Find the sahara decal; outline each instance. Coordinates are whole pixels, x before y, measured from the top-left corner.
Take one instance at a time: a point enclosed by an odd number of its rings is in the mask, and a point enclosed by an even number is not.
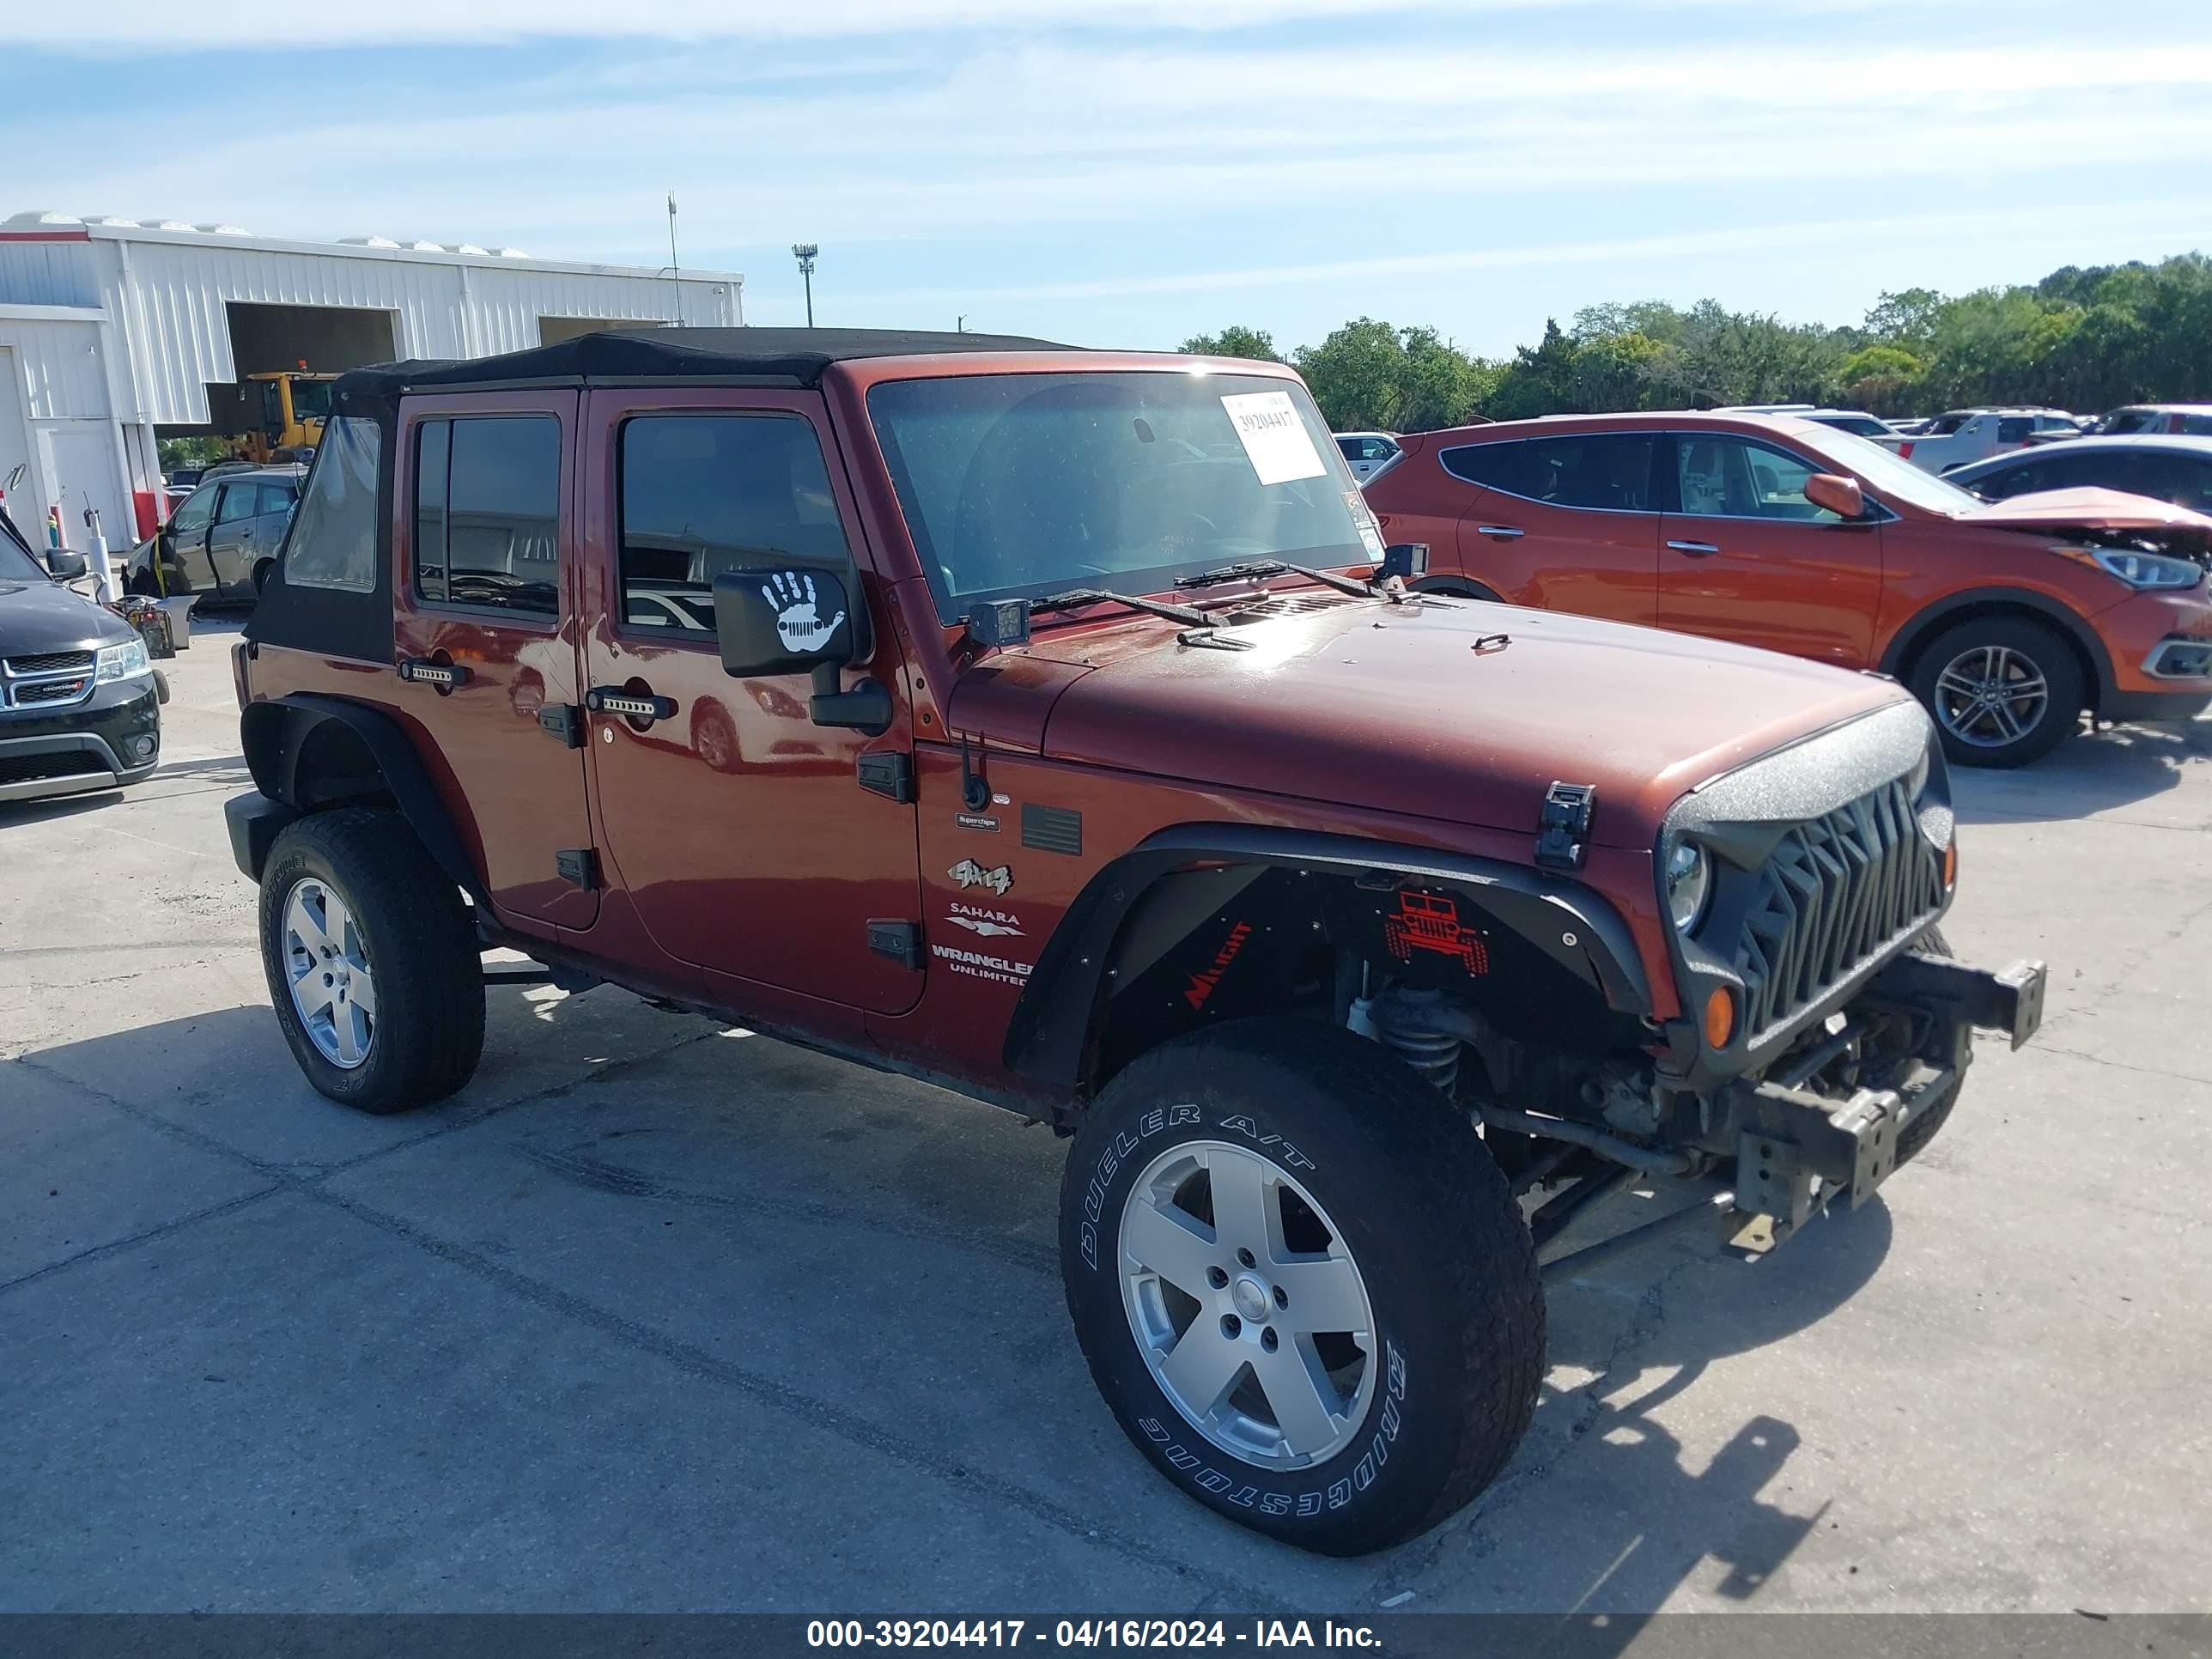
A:
[[[1011,866],[1002,865],[994,868],[984,868],[971,859],[964,859],[948,870],[948,877],[963,889],[981,886],[1003,896],[1012,885]]]
[[[1399,894],[1400,910],[1385,920],[1385,941],[1392,955],[1401,962],[1410,963],[1416,951],[1438,954],[1460,962],[1470,977],[1488,974],[1487,950],[1478,931],[1461,923],[1455,903],[1445,896],[1405,890]]]
[[[1187,1004],[1194,1011],[1201,1011],[1229,966],[1235,959],[1252,930],[1249,923],[1239,921],[1233,926],[1206,970],[1189,975],[1189,984],[1183,994]]]
[[[989,909],[956,902],[951,904],[946,919],[951,923],[985,937],[1000,936],[1022,937],[1023,931],[1016,916],[1010,913]]]

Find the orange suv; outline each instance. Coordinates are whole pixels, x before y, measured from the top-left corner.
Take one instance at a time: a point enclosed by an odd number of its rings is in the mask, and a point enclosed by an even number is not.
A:
[[[1389,541],[1430,547],[1428,588],[1704,635],[1899,677],[1931,711],[1949,757],[1967,764],[2013,766],[2040,757],[2077,727],[2083,710],[2109,720],[2185,720],[2212,703],[2212,603],[2204,583],[2212,518],[2107,489],[2069,489],[1988,504],[1861,437],[1790,417],[1680,412],[1554,417],[1406,435],[1401,457],[1368,483],[1365,494]]]

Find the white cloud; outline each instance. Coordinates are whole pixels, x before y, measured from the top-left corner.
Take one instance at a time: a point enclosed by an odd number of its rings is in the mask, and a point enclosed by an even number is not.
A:
[[[1295,21],[1412,13],[1459,16],[1471,10],[1508,11],[1559,7],[1562,0],[821,0],[797,6],[781,0],[628,0],[615,12],[598,0],[381,0],[374,5],[336,5],[308,3],[258,8],[252,15],[250,44],[256,47],[343,45],[368,42],[501,41],[549,38],[785,40],[979,30],[1030,32],[1072,27],[1121,33],[1158,31],[1224,33]],[[93,22],[65,8],[29,8],[9,25],[9,43],[85,52],[240,46],[240,23],[220,7],[179,5],[173,0],[110,0]],[[1764,15],[1828,12],[1907,5],[1910,0],[1660,0],[1668,9],[1754,9]]]
[[[854,295],[852,303],[884,309],[924,306],[1080,301],[1131,295],[1235,292],[1297,285],[1371,283],[1386,278],[1473,273],[1519,268],[1656,262],[1732,253],[1772,253],[1865,241],[1896,246],[1962,234],[2029,234],[2063,222],[2071,233],[2142,229],[2182,220],[2212,222],[2212,195],[2175,200],[2068,204],[2029,210],[1813,220],[1654,236],[1470,248],[1443,252],[988,288],[917,289]]]

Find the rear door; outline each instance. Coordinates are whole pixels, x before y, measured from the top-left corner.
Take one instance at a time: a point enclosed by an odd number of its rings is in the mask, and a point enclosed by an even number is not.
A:
[[[557,928],[587,929],[597,916],[582,755],[557,733],[560,710],[580,704],[575,437],[579,393],[556,391],[407,399],[403,405],[395,517],[395,652],[403,676],[398,709],[428,732],[422,746],[445,769],[447,798],[463,805],[495,904],[503,911]]]
[[[870,672],[892,691],[894,724],[879,737],[812,722],[807,675],[733,678],[723,670],[714,627],[713,580],[720,572],[775,563],[778,556],[851,554],[861,569],[860,599],[872,583],[855,507],[817,393],[634,389],[588,393],[592,615],[586,650],[590,687],[634,698],[666,700],[656,718],[595,713],[588,746],[605,847],[630,904],[659,949],[688,963],[874,1013],[902,1013],[920,998],[924,975],[871,947],[870,923],[921,915],[915,807],[860,784],[860,757],[911,752],[896,632],[879,625]]]
[[[1804,498],[1803,483],[1823,466],[1778,443],[1725,433],[1686,432],[1673,434],[1668,443],[1669,512],[1664,516],[1656,618],[1662,627],[1756,646],[1855,668],[1869,664],[1882,577],[1881,532],[1872,522],[1847,523]]]
[[[1650,432],[1566,433],[1557,435],[1462,446],[1443,451],[1438,459],[1447,473],[1478,487],[1457,527],[1459,562],[1467,574],[1511,602],[1648,625],[1655,620],[1660,516],[1654,491],[1657,438]]]

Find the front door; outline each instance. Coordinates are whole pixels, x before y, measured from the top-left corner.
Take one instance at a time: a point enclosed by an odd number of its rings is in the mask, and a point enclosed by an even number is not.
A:
[[[273,556],[275,544],[261,546],[259,535],[265,530],[264,500],[281,497],[280,488],[248,477],[223,479],[208,541],[208,556],[217,591],[234,594],[251,591],[252,568],[261,558]]]
[[[161,592],[170,595],[186,593],[211,594],[219,587],[208,553],[213,520],[222,487],[219,483],[208,483],[196,489],[157,533],[156,558],[161,568]]]
[[[447,775],[441,779],[476,836],[494,903],[502,913],[568,930],[588,929],[598,913],[582,757],[540,719],[580,702],[575,495],[577,393],[571,391],[405,399],[402,410],[394,560],[395,654],[404,677],[396,693],[401,715],[422,725]]]
[[[1776,443],[1726,434],[1683,433],[1672,437],[1673,500],[1662,522],[1657,621],[1662,628],[1741,642],[1853,668],[1869,665],[1882,577],[1881,532],[1872,521],[1847,522],[1805,499],[1803,484],[1821,467]]]
[[[1648,626],[1654,618],[1659,517],[1652,494],[1655,434],[1629,431],[1562,434],[1449,449],[1439,457],[1446,471],[1480,488],[1458,526],[1460,567],[1507,601]]]
[[[898,718],[880,738],[812,723],[805,675],[735,679],[723,672],[714,629],[712,581],[718,573],[772,563],[781,556],[851,554],[863,570],[856,599],[872,584],[849,489],[817,396],[799,393],[625,390],[588,393],[594,614],[586,647],[589,685],[618,695],[667,700],[659,718],[595,714],[588,745],[606,854],[643,924],[660,949],[688,963],[874,1012],[901,1013],[919,999],[922,974],[869,947],[869,922],[920,917],[915,808],[860,787],[856,770],[861,753],[911,750],[893,630],[879,626],[871,672],[891,688]]]

